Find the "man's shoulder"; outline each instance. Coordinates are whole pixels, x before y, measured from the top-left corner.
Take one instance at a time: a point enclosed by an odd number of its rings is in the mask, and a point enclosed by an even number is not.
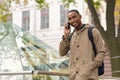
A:
[[[99,30],[93,25],[87,24],[85,24],[85,29],[87,30],[91,29],[91,32],[94,34],[99,34]]]

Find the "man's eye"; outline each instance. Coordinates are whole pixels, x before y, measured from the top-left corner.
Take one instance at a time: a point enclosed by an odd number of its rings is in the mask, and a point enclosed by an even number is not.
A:
[[[68,20],[71,20],[71,18],[68,18]]]
[[[76,16],[73,16],[73,18],[76,18]]]

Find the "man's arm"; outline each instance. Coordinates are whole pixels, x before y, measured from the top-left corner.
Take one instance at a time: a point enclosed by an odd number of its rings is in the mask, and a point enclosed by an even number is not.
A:
[[[107,52],[107,48],[105,47],[105,43],[99,31],[95,28],[92,30],[93,36],[93,40],[94,40],[97,52],[97,54],[93,62],[94,62],[94,67],[99,67],[102,63],[102,62],[104,59],[105,55]]]
[[[64,35],[62,38],[62,40],[59,45],[59,54],[62,56],[66,55],[70,49],[70,45],[69,36],[65,37]]]
[[[68,23],[64,25],[64,35],[62,37],[62,41],[60,43],[59,48],[59,52],[61,56],[63,56],[67,54],[67,53],[70,49],[70,42],[69,37],[71,30],[71,28],[69,24]]]

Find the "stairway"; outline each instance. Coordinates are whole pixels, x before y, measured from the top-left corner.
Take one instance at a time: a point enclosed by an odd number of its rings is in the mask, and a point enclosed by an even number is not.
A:
[[[112,71],[111,64],[110,55],[111,54],[107,53],[104,60],[105,66],[105,72],[103,76],[110,77],[112,76]]]

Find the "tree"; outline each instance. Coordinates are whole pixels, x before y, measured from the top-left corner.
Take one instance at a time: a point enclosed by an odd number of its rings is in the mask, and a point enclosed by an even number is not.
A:
[[[99,29],[103,36],[107,44],[109,51],[111,55],[112,69],[112,75],[116,77],[120,77],[120,72],[118,72],[120,69],[119,65],[120,66],[119,60],[120,62],[120,57],[119,59],[120,53],[120,48],[119,50],[120,44],[120,37],[119,35],[116,39],[115,37],[115,33],[114,35],[115,31],[115,29],[114,25],[115,27],[114,20],[114,14],[115,0],[106,0],[106,5],[107,3],[106,8],[106,19],[107,27],[107,31],[104,31],[102,26],[101,25],[100,21],[97,15],[97,12],[92,1],[93,0],[86,0],[87,3],[90,11],[91,11],[92,16],[94,20],[95,26]]]
[[[13,2],[14,2],[19,5],[21,5],[21,4],[20,0],[0,0],[0,22],[4,22],[9,21],[11,20],[11,16],[12,16],[10,9],[12,1]],[[25,0],[23,1],[24,5],[28,4],[28,0]]]
[[[12,13],[8,13],[11,11],[9,9],[10,5],[4,1],[0,1],[0,21],[4,22],[9,20],[8,19],[8,18],[11,14]]]

